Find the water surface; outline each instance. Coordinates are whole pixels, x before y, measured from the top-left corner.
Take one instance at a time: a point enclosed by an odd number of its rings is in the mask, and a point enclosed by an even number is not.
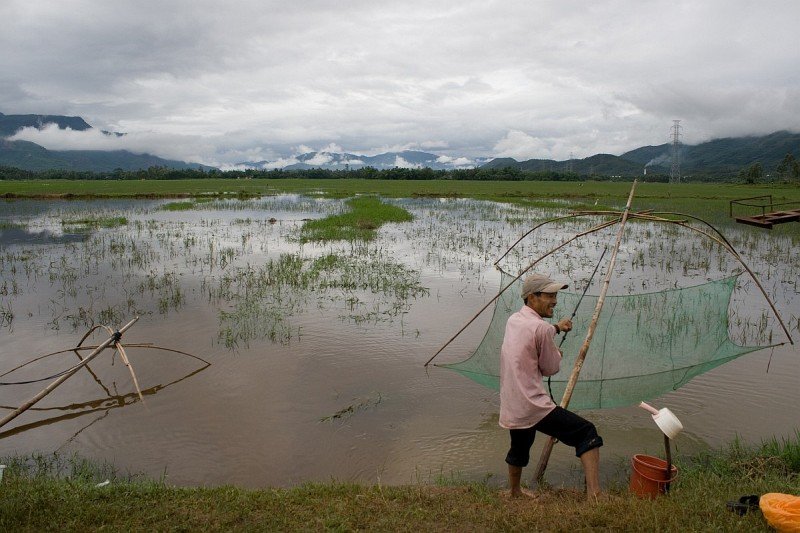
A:
[[[498,395],[454,372],[422,364],[498,291],[500,275],[492,264],[525,230],[555,213],[479,201],[424,199],[392,200],[413,212],[414,222],[384,226],[373,243],[300,244],[296,237],[303,221],[345,210],[344,202],[289,194],[255,200],[206,202],[186,211],[165,211],[166,201],[5,202],[0,217],[0,374],[39,355],[74,347],[93,324],[117,327],[138,315],[140,319],[124,337],[125,344],[148,343],[193,354],[211,364],[179,354],[140,347],[126,350],[146,399],[141,403],[121,357],[105,353],[35,407],[1,429],[0,453],[75,452],[179,485],[289,486],[308,481],[337,480],[395,484],[455,478],[503,483],[508,436],[497,424]],[[687,428],[674,443],[678,454],[723,445],[737,436],[748,442],[794,433],[799,424],[793,399],[800,384],[800,366],[795,348],[785,346],[748,355],[698,377],[679,390],[651,401],[670,408]],[[649,291],[722,277],[739,268],[724,252],[683,230],[631,223],[609,291],[615,294]],[[775,300],[793,335],[799,337],[798,260],[787,239],[753,228],[723,228]],[[632,453],[661,454],[662,436],[644,411],[633,407],[581,413],[595,422],[605,440],[603,472],[607,478],[619,476]],[[743,276],[731,306],[731,334],[766,344],[785,338],[754,284]],[[578,241],[542,263],[541,270],[558,274],[582,289],[613,230],[607,230]],[[522,242],[504,262],[505,269],[515,270],[595,221],[557,225]],[[466,358],[482,338],[490,318],[487,311],[438,357],[441,363]],[[49,376],[77,363],[76,355],[70,353],[49,357],[0,379],[18,381]],[[565,446],[557,446],[547,473],[552,482],[579,485],[579,463]],[[45,383],[0,387],[0,404],[14,408],[43,388]],[[114,227],[72,225],[78,219],[124,217],[127,223]],[[106,333],[98,330],[87,342],[100,342]],[[599,276],[589,292],[599,292]],[[531,456],[538,457],[541,438]]]

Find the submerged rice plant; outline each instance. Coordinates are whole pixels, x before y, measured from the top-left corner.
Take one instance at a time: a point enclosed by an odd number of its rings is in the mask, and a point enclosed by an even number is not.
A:
[[[234,309],[221,311],[219,339],[231,350],[258,338],[287,344],[294,336],[300,337],[300,329],[290,325],[290,317],[310,309],[332,303],[340,312],[340,318],[356,323],[390,320],[408,307],[411,300],[430,292],[420,283],[419,273],[375,250],[368,254],[355,253],[348,255],[331,253],[315,258],[304,257],[299,254],[285,254],[257,268],[251,265],[234,268],[224,274],[217,283],[206,282],[209,299],[216,302],[227,301]],[[367,310],[367,302],[373,307]]]
[[[194,209],[196,206],[196,201],[181,201],[179,202],[172,202],[162,205],[161,209],[168,211],[181,211]]]

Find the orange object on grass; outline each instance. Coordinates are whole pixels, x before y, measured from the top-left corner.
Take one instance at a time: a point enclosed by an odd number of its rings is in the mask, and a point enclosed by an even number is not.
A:
[[[789,532],[796,533],[800,533],[800,496],[796,496],[780,493],[768,493],[760,496],[759,505],[761,510],[769,525],[773,527],[781,533]]]

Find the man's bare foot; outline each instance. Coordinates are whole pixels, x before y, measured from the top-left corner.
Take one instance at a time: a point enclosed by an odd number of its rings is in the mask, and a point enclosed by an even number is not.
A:
[[[587,500],[589,503],[593,503],[610,502],[618,499],[618,497],[610,494],[606,492],[599,492],[592,494],[587,494]]]
[[[534,500],[539,498],[539,495],[533,491],[523,488],[516,490],[507,490],[501,491],[501,495],[505,498],[512,499],[521,499],[521,498]]]

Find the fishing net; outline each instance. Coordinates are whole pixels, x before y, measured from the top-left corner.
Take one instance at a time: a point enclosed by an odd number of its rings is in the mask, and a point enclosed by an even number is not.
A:
[[[694,377],[744,354],[761,349],[766,346],[739,346],[731,338],[729,332],[728,310],[737,275],[697,286],[624,296],[607,296],[570,403],[570,408],[579,409],[609,408],[635,404],[679,388]],[[499,356],[507,318],[522,307],[520,278],[497,299],[489,330],[471,357],[459,363],[438,365],[452,369],[485,386],[499,390]],[[570,333],[561,347],[564,355],[560,372],[551,378],[552,393],[557,403],[561,398],[579,350],[585,339],[598,297],[587,294],[581,303]],[[566,317],[577,304],[582,295],[560,290],[558,308]],[[502,287],[508,285],[514,277],[503,273]]]

